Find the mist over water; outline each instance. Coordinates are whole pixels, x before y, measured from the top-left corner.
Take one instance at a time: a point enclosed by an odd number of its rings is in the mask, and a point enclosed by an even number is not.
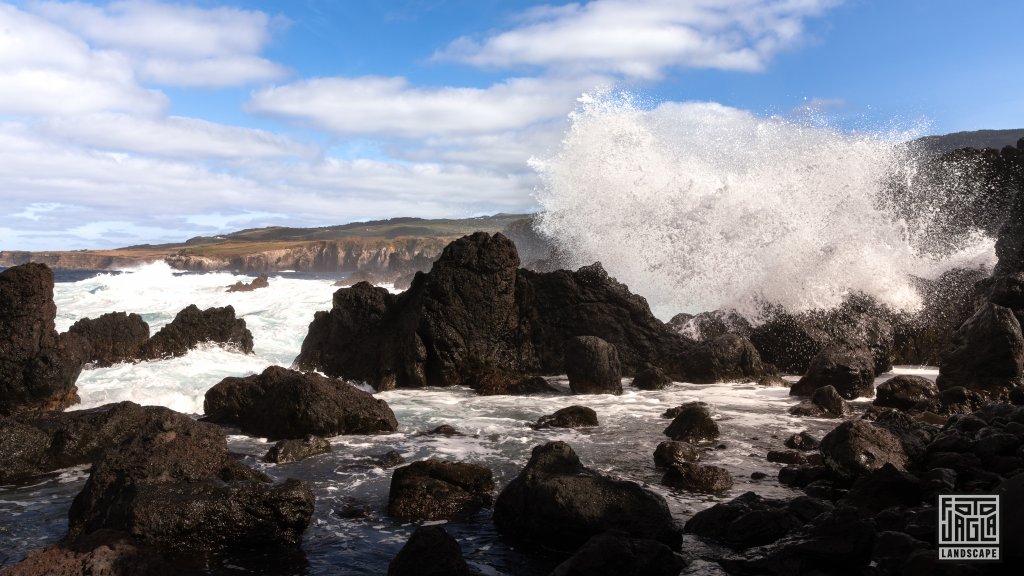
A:
[[[649,110],[637,106],[629,95],[583,97],[557,155],[533,162],[544,183],[537,195],[543,211],[539,229],[554,240],[576,267],[600,260],[608,272],[648,299],[654,313],[665,320],[676,313],[732,308],[754,318],[762,302],[778,303],[793,312],[837,305],[850,291],[862,291],[895,308],[913,310],[921,304],[909,275],[931,278],[952,267],[994,264],[993,239],[978,234],[960,245],[957,252],[938,255],[921,247],[919,239],[927,237],[929,213],[916,214],[913,223],[894,217],[883,201],[886,184],[915,172],[916,160],[906,142],[918,133],[847,133],[817,124],[804,124],[775,117],[767,118],[713,103],[666,103]]]

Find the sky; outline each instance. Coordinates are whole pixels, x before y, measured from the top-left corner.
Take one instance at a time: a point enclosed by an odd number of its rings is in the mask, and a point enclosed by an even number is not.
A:
[[[825,119],[839,130],[860,131],[924,125],[928,134],[1024,127],[1024,82],[1018,34],[1024,22],[1024,2],[1015,0],[599,0],[572,3],[495,0],[105,1],[101,2],[28,1],[0,3],[0,215],[0,250],[67,250],[182,241],[190,237],[272,225],[311,227],[398,216],[457,217],[536,210],[539,179],[529,161],[555,152],[583,95],[625,90],[650,106],[674,102],[715,102],[766,117]]]

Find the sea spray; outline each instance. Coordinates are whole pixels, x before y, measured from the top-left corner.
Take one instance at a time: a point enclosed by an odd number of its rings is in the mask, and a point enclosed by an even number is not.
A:
[[[637,106],[629,94],[582,98],[559,152],[550,158],[533,162],[544,183],[536,196],[544,211],[539,226],[577,266],[600,260],[610,273],[647,298],[656,314],[664,319],[678,312],[733,308],[753,318],[763,302],[777,303],[792,311],[834,307],[851,291],[862,291],[895,308],[913,310],[921,303],[910,276],[933,277],[952,266],[992,262],[992,238],[980,235],[955,254],[927,255],[913,241],[928,222],[895,218],[880,199],[887,185],[911,172],[915,159],[905,142],[907,134],[846,133],[817,124],[807,125],[775,117],[762,118],[748,112],[712,103],[667,103],[648,109]]]

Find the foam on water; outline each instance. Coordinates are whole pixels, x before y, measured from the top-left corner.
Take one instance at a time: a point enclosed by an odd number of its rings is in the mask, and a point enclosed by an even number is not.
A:
[[[897,308],[914,309],[921,301],[906,275],[933,277],[955,265],[993,263],[993,239],[978,235],[960,253],[926,257],[914,241],[928,227],[925,220],[909,225],[884,211],[879,196],[888,180],[909,173],[915,161],[904,142],[914,133],[846,133],[819,125],[805,125],[774,117],[766,118],[713,103],[666,103],[648,110],[636,105],[630,95],[613,96],[583,97],[559,152],[549,159],[533,161],[544,182],[536,197],[544,209],[540,226],[578,266],[599,260],[611,274],[648,299],[658,317],[667,318],[675,313],[734,308],[751,317],[762,301],[778,303],[793,311],[835,306],[852,290],[861,291]]]

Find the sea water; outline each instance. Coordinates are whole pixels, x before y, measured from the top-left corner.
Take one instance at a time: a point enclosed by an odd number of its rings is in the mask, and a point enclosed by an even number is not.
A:
[[[332,437],[333,452],[296,463],[277,465],[261,462],[271,443],[229,430],[229,449],[245,455],[244,462],[279,480],[292,477],[308,481],[316,497],[315,515],[302,540],[306,574],[382,574],[416,525],[389,518],[386,513],[391,470],[381,469],[374,458],[395,449],[409,462],[430,457],[484,465],[493,470],[499,491],[524,467],[534,446],[553,440],[567,441],[587,465],[615,477],[637,481],[665,497],[679,525],[698,510],[750,490],[768,497],[784,497],[796,494],[776,481],[779,465],[765,461],[767,451],[781,449],[786,436],[806,429],[819,438],[836,424],[833,420],[792,417],[786,410],[797,402],[785,388],[767,388],[749,384],[694,385],[679,382],[661,391],[640,391],[624,380],[624,394],[570,396],[565,379],[552,378],[560,394],[522,397],[480,397],[467,388],[396,390],[376,394],[392,407],[400,424],[397,433]],[[167,407],[200,416],[205,391],[227,376],[246,376],[273,364],[291,366],[315,312],[329,309],[334,288],[331,278],[303,278],[298,275],[270,276],[270,286],[250,292],[226,293],[225,286],[250,279],[225,273],[193,274],[177,272],[160,263],[115,274],[107,273],[55,285],[58,330],[65,330],[76,320],[113,311],[139,312],[155,332],[190,303],[202,308],[231,305],[254,334],[254,354],[247,355],[210,345],[201,347],[180,358],[85,369],[78,382],[83,408],[125,400]],[[20,486],[0,486],[0,566],[12,565],[31,550],[56,542],[66,531],[68,507],[87,477],[88,469],[82,465]],[[726,495],[710,496],[669,489],[658,484],[662,473],[654,468],[653,453],[669,421],[660,416],[667,409],[695,399],[710,403],[723,435],[706,446],[702,462],[727,468],[736,484]],[[485,574],[547,574],[551,563],[522,556],[500,538],[486,509],[450,521],[445,527],[459,540],[469,563]],[[528,426],[541,416],[576,403],[594,408],[601,424],[596,428],[572,430],[534,430]],[[217,573],[260,573],[236,559],[211,569]],[[450,437],[424,434],[442,424],[452,424],[463,434]],[[757,482],[749,477],[754,471],[768,472],[768,478]],[[934,370],[909,370],[934,377]],[[355,518],[345,510],[366,510]],[[853,403],[860,410],[869,404],[863,400]]]

